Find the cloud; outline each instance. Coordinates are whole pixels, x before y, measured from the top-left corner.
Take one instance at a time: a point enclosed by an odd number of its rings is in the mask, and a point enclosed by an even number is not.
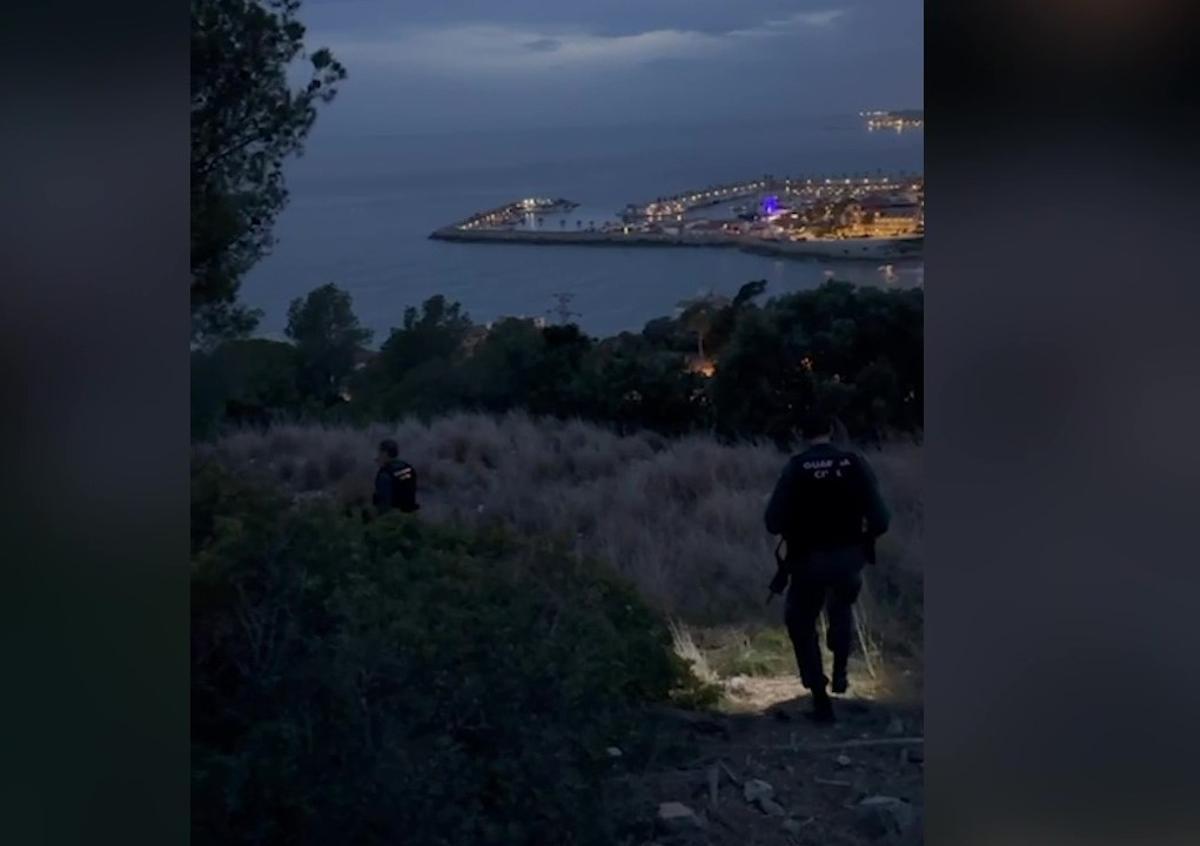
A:
[[[693,29],[662,28],[627,34],[598,34],[584,30],[545,31],[500,24],[476,24],[404,29],[387,38],[329,38],[335,55],[352,66],[364,64],[416,69],[454,75],[482,72],[534,72],[552,68],[626,66],[666,60],[700,59],[744,46],[747,41],[793,36],[801,32],[827,30],[845,14],[843,9],[802,12],[749,27],[712,33]]]
[[[552,52],[559,49],[563,43],[558,39],[554,38],[542,37],[526,43],[524,46],[528,50],[536,52]]]
[[[785,18],[769,20],[758,26],[747,29],[735,30],[730,31],[730,35],[746,37],[760,37],[778,35],[807,28],[827,28],[845,14],[845,9],[830,9],[818,11],[795,13]]]

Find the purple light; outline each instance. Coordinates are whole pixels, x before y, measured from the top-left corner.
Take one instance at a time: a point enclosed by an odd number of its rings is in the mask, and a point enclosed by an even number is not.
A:
[[[770,215],[774,214],[778,211],[779,207],[778,197],[775,195],[771,195],[764,198],[761,205],[762,210],[765,215]]]

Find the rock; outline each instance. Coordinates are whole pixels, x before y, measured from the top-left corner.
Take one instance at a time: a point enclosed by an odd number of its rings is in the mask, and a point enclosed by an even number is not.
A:
[[[837,764],[841,767],[847,767],[851,765],[852,761],[850,757],[843,753],[838,755],[836,759]]]
[[[906,732],[906,726],[904,720],[898,716],[893,716],[889,722],[886,729],[886,734],[895,737],[902,737]]]
[[[878,839],[903,835],[913,826],[915,819],[915,812],[912,806],[897,797],[879,795],[865,798],[855,806],[856,823],[861,833],[872,839]]]
[[[772,799],[774,795],[774,790],[771,784],[759,779],[747,779],[743,787],[743,792],[745,800],[750,803],[757,803],[765,799]]]
[[[679,831],[697,830],[705,827],[704,821],[689,807],[679,802],[664,802],[659,805],[657,819],[659,826],[668,832]]]
[[[615,747],[607,747],[606,752],[609,756],[614,758],[618,758],[622,756],[622,752],[619,748]]]
[[[814,822],[815,818],[810,818],[802,821],[791,818],[783,820],[782,826],[783,830],[792,835],[799,836],[805,827]]]
[[[764,798],[759,800],[757,805],[762,812],[770,816],[787,817],[787,810],[781,805],[773,800]]]

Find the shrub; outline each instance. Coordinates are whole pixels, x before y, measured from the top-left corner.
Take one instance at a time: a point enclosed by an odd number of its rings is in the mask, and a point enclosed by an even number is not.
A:
[[[369,497],[376,468],[372,461],[378,441],[388,436],[400,443],[402,456],[419,470],[422,517],[478,524],[500,518],[513,530],[571,538],[574,547],[600,559],[637,585],[642,596],[660,611],[695,625],[757,625],[778,623],[780,608],[763,608],[764,587],[774,571],[773,538],[764,531],[762,508],[788,456],[767,444],[728,445],[700,435],[668,440],[645,432],[623,437],[604,427],[578,421],[559,421],[513,413],[498,417],[460,413],[425,423],[413,419],[365,430],[311,425],[278,426],[268,434],[249,432],[228,436],[203,449],[227,467],[243,471],[258,468],[284,481],[293,495],[307,491],[299,466],[308,459],[324,467],[332,454],[343,454],[355,463],[343,479],[322,489],[347,506]],[[873,632],[885,645],[920,652],[923,555],[922,447],[895,443],[867,451],[894,517],[878,546],[879,564],[866,572],[873,598],[864,598]],[[272,446],[273,464],[253,460],[263,444]],[[274,451],[275,440],[285,440],[292,449],[282,453]]]
[[[520,541],[499,528],[454,529],[395,514],[365,525],[321,501],[292,505],[287,498],[208,465],[193,474],[193,821],[199,843],[444,843],[499,844],[612,842],[601,775],[610,764],[604,748],[639,749],[631,712],[639,704],[672,696],[694,700],[701,687],[673,653],[667,626],[609,571],[545,543]]]

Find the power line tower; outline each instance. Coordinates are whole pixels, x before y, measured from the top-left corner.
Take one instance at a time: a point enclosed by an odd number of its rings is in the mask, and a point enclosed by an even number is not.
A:
[[[546,313],[555,317],[559,323],[564,325],[569,323],[572,317],[581,317],[581,314],[572,310],[571,305],[575,295],[566,291],[553,294],[556,304],[552,309],[548,309]]]

